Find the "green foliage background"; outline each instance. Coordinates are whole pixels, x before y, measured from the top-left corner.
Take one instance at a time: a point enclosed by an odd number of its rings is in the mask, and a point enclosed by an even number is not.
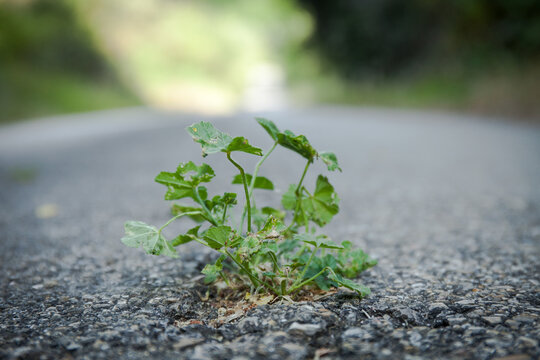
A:
[[[0,121],[36,116],[144,104],[200,111],[232,112],[240,107],[246,84],[246,74],[258,64],[271,63],[285,71],[287,89],[293,104],[330,103],[471,110],[494,114],[540,117],[540,86],[536,80],[540,75],[540,2],[533,0],[459,0],[455,1],[397,0],[227,0],[140,0],[88,1],[66,0],[0,0]]]

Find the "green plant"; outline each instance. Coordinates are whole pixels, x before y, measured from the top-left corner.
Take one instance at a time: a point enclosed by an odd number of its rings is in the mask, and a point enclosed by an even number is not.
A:
[[[186,128],[194,141],[201,145],[203,157],[212,154],[222,152],[239,171],[231,183],[243,185],[245,204],[239,224],[234,228],[228,225],[228,210],[237,204],[237,193],[227,193],[210,198],[206,187],[200,184],[210,182],[215,175],[213,169],[207,164],[197,165],[190,161],[179,165],[176,172],[161,172],[154,180],[167,187],[165,200],[192,199],[193,205],[173,204],[172,209],[173,217],[159,229],[138,221],[128,221],[125,225],[126,236],[121,239],[124,244],[131,247],[143,247],[148,254],[177,257],[176,246],[195,241],[220,253],[215,263],[206,265],[202,271],[208,284],[220,277],[230,286],[232,278],[243,281],[251,285],[255,292],[261,291],[282,297],[290,295],[304,287],[313,284],[323,290],[342,286],[355,291],[362,297],[370,293],[370,289],[349,279],[377,263],[359,249],[354,249],[348,240],[338,245],[326,236],[315,232],[315,228],[324,226],[339,212],[338,197],[327,177],[319,175],[316,181],[315,190],[311,192],[303,184],[309,166],[317,159],[322,160],[330,171],[341,170],[335,155],[330,152],[317,152],[303,135],[297,135],[287,130],[282,132],[269,120],[258,118],[258,122],[272,138],[274,144],[264,155],[261,149],[253,146],[243,137],[232,137],[207,122],[201,122]],[[298,183],[290,186],[282,198],[283,211],[269,207],[256,208],[254,196],[254,189],[274,190],[273,183],[265,177],[258,176],[259,168],[279,144],[299,154],[307,160]],[[174,220],[187,216],[198,223],[209,223],[204,229],[199,225],[168,241],[161,232]],[[248,174],[232,157],[233,152],[241,152],[261,156],[252,174]],[[248,225],[244,233],[244,223]],[[287,218],[291,223],[285,225]]]

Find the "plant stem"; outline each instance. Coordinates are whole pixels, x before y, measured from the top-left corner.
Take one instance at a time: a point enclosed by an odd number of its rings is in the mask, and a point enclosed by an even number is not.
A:
[[[175,220],[183,216],[198,215],[201,213],[199,212],[186,212],[175,216],[168,221],[162,226],[158,229],[158,231],[161,235],[162,230]]]
[[[257,176],[260,168],[262,164],[269,156],[271,154],[278,144],[277,140],[270,149],[266,153],[257,163],[254,169],[250,183],[249,188],[249,194],[251,200],[252,196],[256,179]],[[245,207],[242,216],[240,226],[242,229],[246,214],[246,209]],[[254,199],[253,202],[254,204]],[[240,231],[241,233],[241,228]]]
[[[228,205],[225,205],[223,214],[222,219],[222,224],[226,223],[225,222],[226,216]]]
[[[300,200],[302,185],[303,181],[305,177],[310,164],[311,164],[311,161],[308,161],[305,167],[299,182],[295,191],[296,199],[295,209],[293,215],[293,219],[291,223],[287,228],[288,231],[293,225],[298,217],[297,214],[299,210],[300,206]]]
[[[198,189],[194,187],[193,190],[193,194],[194,192],[197,201],[201,206],[203,209],[207,214],[209,218],[209,220],[214,226],[218,226],[218,224],[204,202],[201,198],[198,192]]]
[[[294,283],[293,285],[287,292],[287,294],[290,294],[298,289],[299,289],[317,278],[317,277],[321,276],[324,272],[331,270],[329,267],[325,267],[318,273],[312,277],[299,284],[295,285]]]
[[[298,199],[300,195],[300,190],[304,179],[310,164],[311,164],[311,161],[308,161],[304,169],[303,173],[299,182],[297,188],[295,192],[298,200]]]
[[[244,187],[246,202],[248,221],[248,230],[247,228],[248,233],[252,233],[251,222],[251,211],[250,196],[249,194],[247,182],[244,169],[230,157],[230,152],[228,152],[227,155],[228,160],[239,170],[241,175]],[[242,231],[242,228],[243,224],[241,224],[241,228],[240,231]]]
[[[296,285],[300,282],[301,282],[313,258],[317,252],[319,248],[317,247],[316,246],[313,250],[311,255],[304,267],[303,271],[302,272],[298,277],[296,281],[294,282],[292,286],[294,287]]]
[[[230,253],[227,249],[225,249],[225,253],[240,267],[240,269],[244,271],[248,276],[255,287],[259,285],[261,285],[275,293],[273,294],[279,295],[278,291],[276,291],[276,289],[264,282],[263,282],[256,277],[238,261],[234,255]]]
[[[277,146],[278,142],[276,141],[273,145],[268,151],[257,163],[255,167],[253,172],[252,177],[249,188],[249,192],[250,196],[251,196],[254,189],[255,181],[259,171],[259,169],[262,164],[269,156]]]

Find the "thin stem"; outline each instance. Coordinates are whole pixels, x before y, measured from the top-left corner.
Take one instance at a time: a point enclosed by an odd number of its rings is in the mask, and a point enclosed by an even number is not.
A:
[[[175,216],[168,221],[162,226],[158,229],[158,231],[161,235],[162,230],[175,220],[181,217],[186,216],[194,215],[198,215],[201,213],[199,212],[186,212]]]
[[[279,295],[278,291],[276,291],[276,289],[264,282],[263,282],[256,277],[238,261],[234,255],[230,253],[227,249],[225,249],[225,253],[240,267],[240,269],[244,271],[248,276],[252,282],[255,287],[259,284],[274,292],[274,294]]]
[[[230,286],[230,283],[226,275],[223,271],[219,271],[219,273],[222,278],[225,282],[227,286]]]
[[[226,216],[228,205],[225,205],[223,214],[222,219],[222,224],[226,223],[225,222]]]
[[[310,164],[311,164],[311,161],[308,161],[305,167],[299,182],[295,191],[296,199],[295,209],[293,215],[293,219],[291,223],[288,227],[287,230],[288,230],[292,227],[295,222],[297,218],[297,214],[299,210],[300,206],[300,202],[301,190],[303,189],[302,184],[305,177]]]
[[[305,177],[310,164],[311,164],[311,161],[308,161],[305,167],[302,175],[297,187],[296,191],[295,191],[297,198],[298,199],[300,195],[300,191],[303,181]]]
[[[257,163],[255,167],[253,172],[252,177],[249,188],[249,192],[250,196],[251,196],[254,189],[255,181],[259,171],[259,169],[262,164],[269,156],[277,146],[278,142],[276,141],[273,145],[268,151]]]
[[[258,174],[260,168],[262,164],[269,156],[271,154],[278,144],[277,140],[273,145],[257,163],[254,169],[250,183],[249,188],[249,195],[251,200],[254,189],[256,178]],[[240,226],[242,229],[246,214],[246,208],[244,208],[242,215]]]
[[[318,273],[312,277],[297,285],[293,284],[289,290],[288,289],[287,294],[290,294],[298,289],[302,288],[304,286],[314,280],[325,272],[331,270],[329,267],[325,267]]]
[[[244,187],[246,202],[248,221],[248,230],[247,228],[248,233],[252,233],[251,224],[251,211],[250,196],[249,194],[247,182],[244,169],[230,157],[230,152],[227,152],[227,157],[232,164],[239,170],[241,175]],[[241,226],[242,228],[242,223]]]
[[[217,222],[209,210],[204,202],[201,198],[198,192],[198,188],[193,187],[193,193],[195,194],[196,200],[207,214],[209,218],[209,220],[214,226],[218,226],[218,224]]]
[[[319,248],[317,247],[316,246],[313,250],[311,255],[304,267],[303,271],[302,272],[298,277],[296,281],[293,283],[293,287],[299,283],[303,278],[308,269],[309,266],[313,258],[317,252]]]

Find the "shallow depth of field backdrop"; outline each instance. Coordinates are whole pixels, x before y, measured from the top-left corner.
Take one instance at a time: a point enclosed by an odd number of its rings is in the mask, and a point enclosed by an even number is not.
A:
[[[417,108],[436,108],[528,119],[539,117],[540,73],[540,2],[533,0],[461,0],[457,1],[387,0],[262,0],[258,1],[242,0],[0,0],[0,122],[31,117],[117,107],[144,105],[209,114],[231,113],[240,110],[271,110],[317,103],[330,103]]]

